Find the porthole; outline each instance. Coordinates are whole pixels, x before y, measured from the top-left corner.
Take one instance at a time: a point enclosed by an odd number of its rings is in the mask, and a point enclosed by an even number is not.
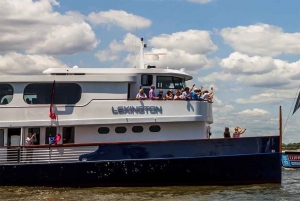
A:
[[[143,132],[143,127],[141,126],[135,126],[132,128],[132,132],[137,133],[139,133]]]
[[[127,131],[126,127],[116,127],[115,130],[116,133],[125,133]]]
[[[110,130],[108,127],[101,127],[98,129],[98,133],[101,134],[108,134]]]
[[[156,125],[151,126],[149,128],[150,132],[159,132],[161,130],[160,126]]]

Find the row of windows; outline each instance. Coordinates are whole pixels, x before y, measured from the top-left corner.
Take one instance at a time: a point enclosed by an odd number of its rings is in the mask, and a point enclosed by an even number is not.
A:
[[[74,143],[74,138],[75,128],[73,127],[63,127],[62,138],[62,142],[63,144]],[[49,144],[49,137],[53,137],[56,136],[57,132],[57,128],[55,127],[48,127],[46,128],[45,137],[45,144]],[[28,128],[28,133],[35,133],[36,139],[37,140],[33,143],[36,145],[39,145],[40,143],[40,128]],[[7,145],[10,146],[11,146],[11,142],[12,140],[11,136],[20,136],[21,130],[19,129],[11,129],[16,131],[17,132],[13,133],[8,132]],[[0,146],[4,146],[4,130],[2,129],[0,129]]]
[[[53,85],[52,83],[38,83],[34,84],[30,84],[25,87],[24,91],[23,100],[28,104],[50,104],[52,100],[51,101],[52,95],[53,90],[53,104],[74,104],[78,103],[81,98],[82,90],[78,84],[74,83],[55,83],[54,91],[53,89],[52,91]],[[14,88],[9,84],[0,84],[0,105],[4,105],[11,102],[13,98]]]
[[[161,89],[180,89],[185,87],[185,80],[182,78],[175,77],[171,76],[157,76],[156,84],[156,88]],[[141,78],[141,85],[144,86],[151,86],[153,83],[153,76],[151,75],[142,75]]]
[[[98,133],[101,134],[108,134],[110,131],[111,130],[107,127],[101,127],[98,129]],[[133,126],[132,128],[132,132],[135,133],[139,133],[143,132],[144,128],[141,126]],[[115,128],[115,133],[125,133],[127,132],[127,128],[125,127],[120,126]],[[152,125],[154,126],[150,126],[149,129],[150,132],[159,132],[161,130],[160,126],[156,125]]]

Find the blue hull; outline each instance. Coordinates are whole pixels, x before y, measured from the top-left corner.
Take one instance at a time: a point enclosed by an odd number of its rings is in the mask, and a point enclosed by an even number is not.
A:
[[[87,161],[81,161],[72,163],[38,164],[0,165],[0,185],[19,186],[66,186],[79,187],[102,186],[149,186],[194,185],[229,185],[267,183],[281,183],[281,153],[278,152],[279,146],[279,137],[275,137],[260,137],[235,139],[205,140],[170,142],[151,142],[145,143],[123,144],[99,146],[99,149],[93,153],[79,156],[79,160],[86,159]],[[104,152],[119,147],[120,152]],[[157,158],[150,158],[160,154],[165,157]],[[177,146],[177,151],[172,150]],[[183,155],[181,158],[177,155]],[[190,157],[186,156],[188,153]]]

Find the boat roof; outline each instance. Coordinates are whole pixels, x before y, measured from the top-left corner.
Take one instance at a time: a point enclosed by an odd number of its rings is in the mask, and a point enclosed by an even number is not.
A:
[[[112,75],[119,74],[117,75],[128,74],[132,75],[141,74],[145,74],[162,75],[162,74],[182,77],[186,80],[191,80],[193,76],[191,76],[182,70],[171,69],[151,68],[144,68],[146,69],[138,68],[49,68],[42,73],[52,75],[68,74],[72,74],[77,75],[75,74],[94,75]]]
[[[160,69],[152,68],[148,69],[132,68],[50,68],[42,72],[45,74],[33,75],[0,75],[0,83],[8,83],[31,82],[53,82],[53,80],[65,82],[127,82],[136,82],[136,78],[138,75],[145,74],[157,75],[166,76],[173,76],[183,78],[187,81],[192,79],[193,77],[181,70],[167,69]]]

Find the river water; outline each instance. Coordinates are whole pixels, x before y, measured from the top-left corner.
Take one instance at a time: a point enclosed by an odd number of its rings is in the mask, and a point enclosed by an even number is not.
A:
[[[27,200],[64,201],[86,201],[109,200],[129,200],[133,201],[138,200],[159,200],[163,201],[167,200],[178,201],[213,200],[261,200],[265,201],[270,200],[300,200],[300,169],[286,169],[282,172],[283,179],[282,184],[247,185],[243,186],[212,186],[190,187],[178,187],[128,188],[76,188],[32,188],[10,187],[0,187],[0,201]]]

